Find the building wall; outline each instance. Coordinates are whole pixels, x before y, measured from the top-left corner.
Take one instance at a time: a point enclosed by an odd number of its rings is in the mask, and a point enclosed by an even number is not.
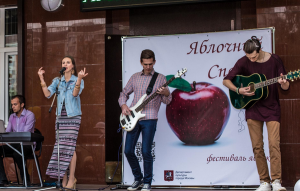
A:
[[[240,8],[240,1],[225,1],[223,2],[195,3],[174,5],[151,7],[134,8],[129,10],[130,30],[130,35],[153,35],[199,33],[205,32],[226,31],[231,31],[231,20],[234,20],[235,25],[233,29],[237,30],[241,29]]]
[[[0,0],[0,4],[1,8],[3,6],[15,6],[17,4],[17,0]]]

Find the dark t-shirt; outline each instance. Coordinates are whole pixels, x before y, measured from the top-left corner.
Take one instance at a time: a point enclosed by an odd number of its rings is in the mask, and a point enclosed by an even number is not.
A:
[[[277,55],[273,54],[272,55],[269,60],[264,63],[252,62],[245,56],[238,60],[235,65],[229,73],[224,79],[232,80],[236,75],[241,75],[248,76],[254,73],[264,74],[268,80],[269,79],[274,78],[280,76],[281,72],[284,76],[286,73],[282,61]],[[278,91],[278,83],[276,83],[268,86],[269,94],[267,98],[262,100],[257,101],[251,108],[246,109],[246,120],[250,119],[262,121],[276,121],[280,122],[280,107]]]

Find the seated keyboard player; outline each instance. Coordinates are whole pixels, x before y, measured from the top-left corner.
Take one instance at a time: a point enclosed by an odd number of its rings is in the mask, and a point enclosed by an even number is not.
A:
[[[25,109],[25,99],[24,97],[20,95],[16,95],[11,98],[11,103],[13,112],[14,113],[10,115],[8,125],[6,129],[6,132],[29,132],[34,133],[35,119],[35,114],[30,111]],[[4,145],[0,146],[0,182],[0,186],[3,186],[9,183],[6,176],[4,167],[3,162],[3,158],[7,155],[13,156],[14,160],[17,164],[20,171],[21,177],[24,183],[24,173],[23,169],[22,156],[20,155],[7,145]],[[26,163],[26,156],[28,156],[32,155],[32,149],[30,145],[24,145],[23,148],[25,160],[25,165]],[[21,152],[21,145],[19,144],[11,144],[14,148]],[[26,167],[25,166],[26,172],[27,184],[28,186],[30,182],[30,178]]]

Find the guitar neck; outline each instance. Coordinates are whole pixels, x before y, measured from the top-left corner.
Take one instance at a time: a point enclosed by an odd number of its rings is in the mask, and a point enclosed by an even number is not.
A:
[[[284,76],[281,76],[274,78],[258,83],[255,84],[255,89],[259,88],[263,88],[264,87],[278,82],[278,80],[282,78],[283,79],[287,79],[287,75],[282,75]]]
[[[138,112],[143,109],[144,106],[146,105],[153,99],[158,95],[156,91],[155,93],[154,93],[149,97],[140,105],[134,110],[137,112]],[[166,82],[162,87],[165,87],[172,82],[175,78],[175,76],[174,76]]]

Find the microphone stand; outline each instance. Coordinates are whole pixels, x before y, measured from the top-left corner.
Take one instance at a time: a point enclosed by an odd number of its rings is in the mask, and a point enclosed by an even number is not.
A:
[[[59,122],[56,122],[56,131],[57,147],[58,165],[58,180],[56,182],[56,186],[54,187],[50,187],[45,189],[41,189],[41,190],[45,190],[57,188],[60,189],[65,190],[65,188],[63,188],[60,180],[60,160],[59,143]],[[59,82],[56,88],[56,92],[55,92],[53,100],[51,106],[49,110],[49,113],[51,113],[51,112],[55,98],[56,98],[56,94],[57,96],[60,92],[58,90],[59,84],[60,86],[62,75],[63,77],[63,72],[61,72],[61,76],[60,77]],[[69,189],[72,190],[74,189]],[[38,191],[37,189],[36,191]]]
[[[56,183],[56,188],[65,190],[62,187],[62,185],[60,179],[60,157],[59,146],[60,148],[59,144],[60,146],[59,141],[59,123],[57,120],[56,124],[57,128],[56,129],[57,133],[56,131],[57,139],[57,148],[58,164],[58,179]],[[61,82],[61,80],[63,73],[62,73],[60,78],[59,81],[58,86],[56,88],[56,93],[55,93],[53,101],[51,106],[49,110],[50,113],[55,99],[56,98],[56,94],[57,96],[60,92],[59,93],[58,88]]]
[[[51,106],[49,110],[49,113],[51,113],[52,109],[56,96],[57,95],[61,92],[58,91],[58,88],[61,82],[61,80],[63,73],[61,73],[61,75],[59,79],[59,82],[56,88],[56,92],[55,92],[53,100]]]
[[[56,183],[56,188],[66,190],[64,189],[63,189],[60,179],[60,159],[59,144],[59,122],[56,123],[57,127],[57,148],[58,154],[57,152],[58,158],[58,179]]]

